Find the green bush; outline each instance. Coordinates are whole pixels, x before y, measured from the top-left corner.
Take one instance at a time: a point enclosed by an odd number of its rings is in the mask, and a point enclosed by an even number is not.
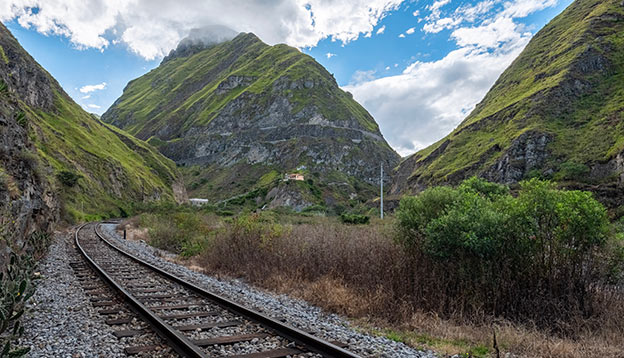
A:
[[[73,187],[77,184],[78,180],[82,178],[83,176],[79,174],[69,171],[64,170],[57,173],[57,177],[62,184],[68,187]]]
[[[590,171],[586,165],[572,161],[568,161],[561,164],[559,172],[555,176],[555,180],[585,180]]]
[[[301,212],[304,213],[323,213],[327,212],[327,207],[326,207],[322,205],[315,204],[304,208]]]
[[[340,217],[342,222],[344,223],[351,224],[369,224],[370,220],[370,217],[365,215],[358,214],[342,213]]]
[[[521,182],[517,197],[512,196],[507,188],[472,177],[456,188],[444,187],[431,188],[414,197],[406,197],[401,200],[397,216],[396,239],[412,254],[429,261],[433,272],[447,272],[435,280],[445,291],[448,306],[460,310],[482,310],[499,314],[531,318],[560,317],[561,311],[589,312],[592,300],[591,286],[609,279],[603,272],[611,270],[610,277],[616,275],[618,259],[613,260],[613,250],[604,250],[609,238],[610,226],[605,208],[587,192],[558,190],[554,183],[535,179]],[[604,266],[611,261],[609,270]],[[605,255],[611,258],[604,262]]]

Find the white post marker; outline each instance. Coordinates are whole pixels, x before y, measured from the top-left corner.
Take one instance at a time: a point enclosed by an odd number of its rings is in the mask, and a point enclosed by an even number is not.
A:
[[[381,211],[380,216],[382,220],[384,218],[383,201],[383,163],[381,163],[381,168],[380,187],[380,213]]]

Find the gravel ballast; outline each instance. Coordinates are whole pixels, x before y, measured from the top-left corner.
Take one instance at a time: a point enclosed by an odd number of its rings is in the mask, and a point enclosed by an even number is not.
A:
[[[69,263],[79,259],[71,243],[70,233],[55,234],[53,242],[46,257],[39,263],[38,270],[41,274],[41,278],[37,283],[37,288],[35,294],[29,302],[23,321],[25,332],[20,341],[20,345],[32,347],[28,357],[126,357],[122,346],[112,333],[112,329],[102,321],[96,310],[90,303],[74,273]]]
[[[283,295],[273,294],[253,287],[238,280],[222,280],[193,271],[183,266],[168,261],[162,257],[176,258],[173,254],[154,248],[141,241],[124,240],[116,233],[116,224],[102,224],[102,233],[115,244],[140,258],[217,294],[225,297],[270,316],[282,319],[289,324],[303,330],[315,332],[315,335],[327,340],[344,342],[349,344],[349,350],[364,357],[412,357],[416,358],[425,357],[437,357],[432,351],[420,351],[409,347],[402,343],[396,342],[383,337],[367,335],[357,331],[346,319],[334,314],[327,314],[320,309],[303,301]]]

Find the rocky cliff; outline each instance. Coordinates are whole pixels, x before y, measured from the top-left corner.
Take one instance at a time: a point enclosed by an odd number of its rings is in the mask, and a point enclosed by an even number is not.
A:
[[[418,191],[431,184],[454,184],[469,176],[476,175],[502,183],[514,183],[522,179],[535,176],[554,179],[572,186],[623,186],[624,180],[621,158],[624,147],[624,80],[624,5],[621,0],[577,0],[537,33],[521,54],[500,77],[482,101],[466,119],[449,135],[433,145],[404,160],[398,168],[392,191],[397,193]]]
[[[10,240],[0,240],[0,254],[6,253],[7,244],[21,246],[24,239],[34,232],[46,230],[61,217],[72,221],[101,216],[117,216],[129,211],[133,203],[161,199],[174,200],[174,186],[181,200],[185,194],[174,164],[148,145],[111,126],[106,125],[81,109],[62,89],[58,84],[19,44],[6,28],[0,23],[0,238]]]
[[[123,94],[102,117],[103,121],[119,127],[157,146],[162,153],[186,169],[186,182],[193,195],[218,200],[224,199],[263,188],[259,203],[276,204],[275,198],[282,198],[296,188],[292,187],[268,194],[278,183],[283,174],[295,171],[304,173],[310,187],[302,189],[299,208],[314,204],[329,205],[356,197],[364,201],[375,195],[373,185],[378,183],[379,166],[394,167],[400,158],[387,144],[370,114],[354,100],[350,94],[341,90],[332,75],[313,59],[294,48],[284,45],[268,46],[251,33],[242,33],[229,41],[178,47],[154,70],[128,84]]]

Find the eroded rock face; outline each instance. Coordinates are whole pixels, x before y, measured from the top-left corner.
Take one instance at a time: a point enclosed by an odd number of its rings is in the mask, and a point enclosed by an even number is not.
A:
[[[531,131],[526,132],[515,139],[507,150],[496,163],[484,172],[482,176],[491,181],[508,184],[514,183],[523,179],[532,169],[541,169],[549,155],[547,147],[553,139],[550,134]]]
[[[28,121],[18,99],[33,108],[45,110],[52,108],[54,95],[50,88],[53,84],[46,74],[34,60],[26,58],[18,51],[19,45],[4,26],[0,26],[0,45],[3,56],[0,56],[0,232],[17,248],[21,248],[28,236],[36,231],[47,231],[59,217],[59,202],[46,179],[47,170],[45,164],[40,162],[35,148],[28,135]],[[0,263],[6,262],[6,242],[0,239]]]
[[[253,95],[245,94],[230,102],[208,125],[191,128],[183,136],[160,147],[162,153],[180,164],[187,165],[209,165],[216,164],[227,167],[242,161],[252,164],[259,163],[294,169],[304,157],[318,170],[340,170],[347,174],[356,176],[372,184],[378,182],[379,165],[383,162],[387,169],[395,165],[398,158],[390,149],[380,149],[386,144],[381,136],[365,129],[356,120],[346,121],[328,120],[312,106],[306,107],[293,115],[293,106],[287,97],[275,95],[270,103],[259,106]],[[224,88],[235,87],[245,79],[239,78],[230,78]],[[276,86],[306,86],[305,81],[293,84],[283,80]],[[313,82],[306,84],[314,87]]]
[[[36,155],[36,150],[28,138],[27,131],[16,120],[16,116],[20,111],[15,102],[11,101],[6,93],[0,96],[0,237],[8,240],[0,240],[0,271],[7,261],[8,253],[7,245],[11,245],[14,251],[21,249],[29,236],[36,231],[47,232],[59,216],[59,202],[56,196],[45,179],[45,169],[44,164],[39,162]]]

